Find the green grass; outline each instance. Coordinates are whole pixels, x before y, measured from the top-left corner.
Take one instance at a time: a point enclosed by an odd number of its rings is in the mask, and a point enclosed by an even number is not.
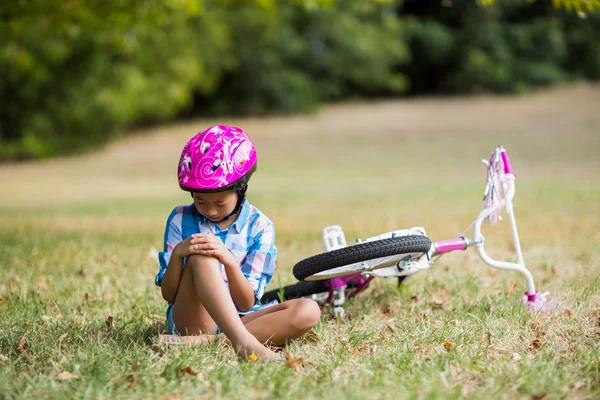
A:
[[[525,281],[516,273],[489,269],[472,250],[446,255],[429,270],[413,276],[398,290],[393,279],[376,279],[363,295],[346,303],[347,320],[338,322],[327,308],[312,334],[284,349],[303,363],[297,370],[281,364],[241,363],[231,350],[221,345],[160,350],[151,344],[164,320],[165,303],[152,281],[157,270],[154,253],[160,248],[165,220],[173,206],[189,201],[175,183],[175,165],[182,142],[209,121],[159,128],[142,136],[134,136],[94,154],[28,164],[0,165],[3,188],[0,207],[0,398],[358,398],[598,398],[600,394],[600,216],[600,182],[596,176],[600,170],[597,101],[598,87],[577,87],[518,99],[500,98],[405,102],[329,108],[319,116],[228,121],[247,128],[259,148],[260,163],[249,192],[249,198],[277,224],[278,271],[269,289],[294,282],[291,269],[296,261],[322,251],[319,232],[325,225],[342,224],[349,240],[416,225],[425,227],[433,240],[456,236],[472,221],[480,208],[485,169],[479,163],[497,143],[503,143],[511,154],[517,177],[516,213],[525,259],[541,291],[549,290],[560,306],[552,315],[532,315],[519,304]],[[487,250],[496,258],[514,259],[507,221],[485,229]],[[427,113],[431,109],[433,118],[407,119],[407,111]],[[61,379],[63,371],[77,376],[73,379]],[[574,109],[556,108],[556,104],[572,104]]]

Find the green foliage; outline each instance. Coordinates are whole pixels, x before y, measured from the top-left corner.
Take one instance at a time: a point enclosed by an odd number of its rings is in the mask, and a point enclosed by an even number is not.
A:
[[[227,0],[143,2],[124,0],[112,5],[102,1],[61,3],[45,0],[9,4],[1,8],[0,73],[4,78],[0,84],[0,159],[39,157],[68,153],[101,144],[127,126],[168,120],[182,114],[261,113],[277,109],[289,112],[312,109],[322,100],[380,90],[401,91],[405,85],[403,76],[393,72],[393,66],[406,59],[406,47],[396,39],[399,24],[390,1],[353,1],[344,2],[299,0],[292,2],[272,0],[236,1]]]
[[[584,78],[597,79],[600,72],[599,53],[600,27],[600,15],[589,15],[584,18],[561,10],[555,10],[550,3],[537,2],[532,4],[508,0],[494,2],[493,7],[478,7],[474,4],[465,3],[449,8],[447,12],[431,11],[434,1],[407,2],[404,11],[409,17],[405,28],[414,63],[404,68],[412,84],[411,90],[415,93],[432,92],[500,92],[517,93],[526,92],[536,87]]]
[[[315,110],[321,102],[361,97],[444,92],[523,92],[537,86],[578,79],[600,79],[600,16],[555,9],[550,2],[497,0],[489,7],[479,7],[476,1],[456,2],[433,0],[292,0],[167,0],[153,3],[122,0],[118,2],[33,0],[25,2],[6,2],[0,9],[0,160],[47,157],[99,146],[129,127],[198,115],[286,113]]]

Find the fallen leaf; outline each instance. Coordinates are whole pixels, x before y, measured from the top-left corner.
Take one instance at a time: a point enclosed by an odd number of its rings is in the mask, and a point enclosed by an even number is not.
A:
[[[84,266],[82,265],[79,272],[79,275],[85,278],[86,277],[88,276],[88,273]]]
[[[126,380],[128,383],[128,388],[132,388],[137,384],[135,374],[132,373],[127,375]]]
[[[112,329],[113,322],[114,318],[112,316],[108,316],[105,320],[105,323],[109,331]]]
[[[165,347],[156,344],[151,347],[151,350],[155,353],[160,357],[161,357],[167,353],[165,352],[167,352]]]
[[[61,380],[68,380],[79,379],[79,376],[73,374],[67,371],[62,371],[56,378],[56,379]]]
[[[66,339],[68,335],[69,334],[66,333],[62,334],[59,338],[59,343],[61,343],[65,340],[63,339]]]
[[[352,347],[351,349],[351,353],[356,356],[356,355],[360,355],[361,354],[359,350],[355,348]]]
[[[304,335],[304,339],[307,343],[308,342],[314,343],[319,341],[319,337],[318,336],[315,332],[311,330]]]
[[[3,362],[8,361],[8,357],[6,355],[2,354],[0,354],[0,362]]]
[[[296,371],[299,371],[301,366],[305,363],[304,362],[302,358],[293,356],[289,353],[285,353],[285,360],[284,362],[287,367]]]
[[[391,332],[395,332],[396,330],[395,324],[393,319],[391,319],[387,321],[386,326]]]
[[[446,351],[448,351],[448,352],[454,349],[455,345],[452,343],[446,340],[443,345]]]
[[[193,370],[192,368],[188,366],[180,371],[183,373],[192,376],[196,377],[197,379],[202,380],[203,378],[202,372]]]
[[[443,308],[443,304],[444,304],[443,300],[439,299],[436,299],[432,302],[433,308]]]
[[[600,309],[594,309],[592,312],[592,316],[600,326]]]
[[[516,289],[518,285],[518,284],[519,283],[515,282],[510,289],[507,294],[509,296],[511,296],[514,292]]]
[[[15,350],[17,353],[21,353],[26,347],[27,343],[26,337],[24,336],[22,336],[19,341]]]
[[[426,352],[429,350],[429,346],[424,344],[418,344],[413,346],[413,350],[422,352]]]
[[[531,399],[534,400],[543,400],[546,396],[547,398],[548,393],[543,393],[541,394],[536,394],[532,395]]]
[[[491,303],[489,303],[488,306],[488,312],[491,313],[494,311],[494,305]]]
[[[136,370],[140,367],[141,363],[138,361],[132,365],[132,369],[135,370]]]
[[[520,361],[522,359],[521,355],[517,353],[513,353],[513,360],[516,361]]]
[[[571,309],[564,309],[563,312],[563,314],[567,316],[571,316],[573,313]]]

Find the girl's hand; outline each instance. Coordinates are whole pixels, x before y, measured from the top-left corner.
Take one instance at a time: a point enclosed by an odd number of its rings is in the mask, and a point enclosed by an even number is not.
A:
[[[174,255],[182,259],[194,254],[201,254],[200,249],[195,246],[192,242],[194,238],[194,235],[177,244],[173,251]]]
[[[194,253],[217,258],[224,265],[228,263],[231,259],[232,255],[220,238],[209,233],[210,234],[195,234],[190,237],[190,243],[193,248]]]

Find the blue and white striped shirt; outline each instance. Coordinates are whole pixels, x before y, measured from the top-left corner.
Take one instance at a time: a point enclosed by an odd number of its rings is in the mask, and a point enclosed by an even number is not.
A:
[[[231,226],[223,230],[217,224],[212,222],[198,212],[194,204],[178,206],[171,213],[167,220],[164,238],[164,250],[158,254],[160,269],[155,278],[155,285],[160,286],[174,248],[178,243],[196,233],[211,233],[220,238],[238,261],[243,274],[252,287],[256,298],[255,306],[250,310],[242,312],[238,309],[239,314],[246,314],[261,308],[258,303],[271,279],[275,269],[275,261],[277,250],[274,244],[275,234],[273,223],[261,212],[245,199],[237,218]],[[223,265],[220,264],[223,281],[228,284],[227,276]],[[173,306],[170,302],[169,309]]]

